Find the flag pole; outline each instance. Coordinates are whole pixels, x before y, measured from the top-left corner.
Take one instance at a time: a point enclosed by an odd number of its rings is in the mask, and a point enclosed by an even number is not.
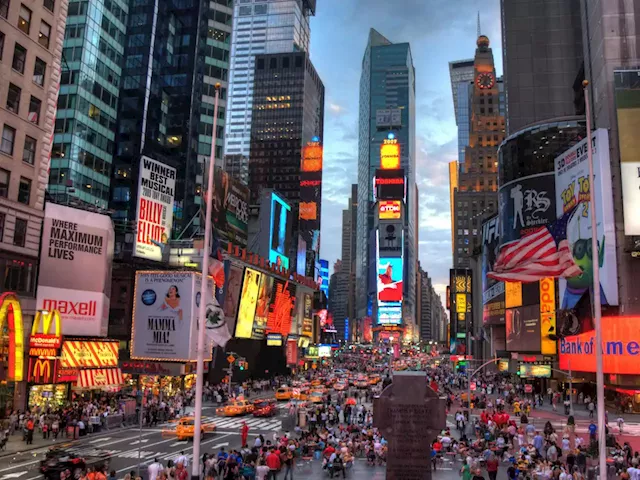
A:
[[[592,303],[595,333],[596,377],[597,396],[596,394],[597,408],[599,459],[599,478],[603,480],[607,479],[605,407],[603,363],[601,320],[601,303],[599,269],[599,254],[597,233],[596,204],[594,193],[594,172],[592,142],[590,103],[588,86],[589,82],[585,79],[582,84],[584,93],[587,136],[587,148],[589,172],[591,225],[592,235],[591,239],[593,260],[592,264],[593,272],[593,299]]]
[[[198,480],[200,475],[200,452],[202,416],[202,410],[205,343],[205,318],[208,283],[208,272],[210,251],[212,205],[215,159],[216,137],[220,83],[216,83],[215,88],[213,126],[211,151],[208,169],[208,180],[205,198],[205,234],[203,250],[201,286],[201,294],[198,315],[199,322],[197,348],[196,390],[195,397],[193,451],[192,472],[191,476],[192,480]]]

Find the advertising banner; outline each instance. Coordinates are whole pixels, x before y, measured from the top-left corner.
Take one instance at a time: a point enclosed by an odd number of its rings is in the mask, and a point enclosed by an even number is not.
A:
[[[498,254],[499,244],[499,217],[495,216],[482,224],[482,236],[483,240],[482,249],[482,281],[483,303],[483,324],[490,325],[505,324],[505,284],[488,277],[487,273],[493,270],[493,266]]]
[[[378,305],[378,324],[385,325],[398,325],[402,323],[402,307],[399,305]]]
[[[401,147],[396,138],[392,138],[390,139],[385,139],[380,147],[380,168],[386,170],[396,170],[400,168]]]
[[[636,375],[640,374],[640,317],[604,317],[601,324],[602,330],[603,372],[607,374],[621,374]],[[596,372],[595,339],[595,330],[562,338],[559,345],[559,361],[560,369],[585,372]]]
[[[284,337],[288,336],[290,332],[292,323],[295,303],[296,287],[294,283],[277,279],[274,279],[274,286],[272,290],[271,302],[270,302],[268,319],[266,329],[268,333],[279,333]]]
[[[540,330],[540,305],[528,306],[506,309],[506,350],[518,352],[540,352],[541,337]]]
[[[62,345],[62,352],[60,361],[62,368],[87,368],[110,367],[118,367],[119,352],[119,342],[95,341],[69,340],[65,340]]]
[[[109,316],[111,281],[111,268],[113,259],[114,233],[112,221],[109,216],[68,207],[47,202],[45,209],[38,281],[36,309],[50,311],[56,310],[60,313],[62,324],[62,334],[68,336],[106,336]]]
[[[549,336],[551,335],[557,336],[556,325],[556,312],[555,281],[553,278],[545,278],[539,281],[540,293],[541,337],[541,353],[544,355],[556,355],[556,341]]]
[[[230,242],[243,248],[247,246],[248,228],[248,217],[249,189],[239,181],[219,167],[215,167],[212,205],[212,223],[219,238],[224,246]]]
[[[625,235],[640,235],[640,217],[637,212],[640,207],[640,160],[637,155],[640,150],[640,105],[640,69],[628,69],[621,71],[614,71],[614,90],[617,118],[623,200],[624,222]]]
[[[57,367],[58,363],[56,359],[46,358],[29,357],[28,364],[27,381],[36,384],[48,384],[57,383]]]
[[[404,171],[403,169],[391,170],[377,169],[375,174],[374,183],[376,195],[376,200],[404,200],[405,196],[405,184]]]
[[[197,332],[197,304],[200,300],[200,293],[195,281],[198,274],[194,272],[164,271],[138,271],[136,275],[131,350],[131,359],[149,360],[192,361],[196,359],[196,348],[193,332]],[[213,300],[213,285],[211,285],[211,297]],[[209,348],[209,359],[211,351]]]
[[[176,178],[176,169],[146,156],[142,156],[140,160],[138,190],[136,226],[136,238],[134,246],[134,256],[156,261],[162,260],[165,247],[171,238]]]
[[[246,267],[245,271],[237,317],[235,336],[237,338],[251,338],[253,329],[254,320],[258,299],[260,292],[260,285],[262,276],[261,272]]]
[[[281,334],[275,333],[266,334],[267,346],[271,346],[280,347],[283,345],[283,338]]]
[[[521,364],[520,363],[518,375],[522,378],[551,378],[551,366],[549,365],[522,364]]]
[[[275,265],[284,268],[285,270],[289,268],[288,245],[288,234],[290,230],[291,218],[291,207],[282,199],[276,194],[272,192],[271,197],[270,240],[269,261]]]
[[[500,241],[501,245],[516,241],[526,235],[552,223],[556,220],[556,212],[555,201],[556,197],[554,173],[550,172],[523,177],[507,183],[500,187],[499,194],[500,221],[499,225],[501,230]]]
[[[303,308],[303,319],[302,330],[301,334],[305,336],[312,337],[313,335],[313,298],[312,294],[306,293],[303,296],[304,305]]]
[[[378,204],[378,215],[380,220],[396,220],[401,218],[401,206],[402,202],[399,200],[381,200]]]
[[[296,365],[298,357],[298,344],[296,340],[288,340],[286,344],[286,359],[287,365]]]
[[[600,284],[602,305],[618,305],[618,293],[615,230],[609,149],[608,133],[606,129],[597,129],[592,136],[593,161],[595,185],[594,194],[596,207],[598,252],[591,252],[591,241],[592,235],[590,214],[591,210],[587,147],[587,139],[585,139],[555,159],[556,189],[556,205],[558,218],[579,204],[567,225],[567,237],[574,260],[584,273],[577,277],[559,280],[560,309],[572,309],[593,284],[592,266],[594,261],[598,261],[600,266]]]
[[[383,257],[378,259],[378,305],[391,304],[399,304],[403,299],[403,261],[401,257]]]
[[[237,314],[238,304],[242,286],[243,272],[243,268],[226,261],[225,264],[225,285],[224,289],[225,293],[224,298],[222,302],[218,299],[219,304],[223,306],[224,313],[227,326],[232,337],[234,335]]]
[[[256,306],[256,310],[253,323],[251,338],[259,340],[264,339],[269,315],[269,310],[272,299],[272,294],[274,287],[274,278],[268,275],[263,273],[260,280],[260,287],[258,299]]]

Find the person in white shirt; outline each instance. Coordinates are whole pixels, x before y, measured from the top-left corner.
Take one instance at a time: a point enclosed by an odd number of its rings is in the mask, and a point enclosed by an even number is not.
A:
[[[185,456],[184,451],[181,451],[179,456],[174,460],[174,464],[176,464],[181,463],[185,469],[188,467],[188,458]]]
[[[155,458],[153,463],[151,463],[148,467],[148,480],[156,480],[158,476],[164,469],[163,465],[161,464],[157,458]]]

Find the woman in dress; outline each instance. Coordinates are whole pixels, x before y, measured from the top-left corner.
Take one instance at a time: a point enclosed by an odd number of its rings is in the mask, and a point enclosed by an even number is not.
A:
[[[183,310],[180,304],[180,296],[177,285],[172,285],[169,289],[166,295],[163,303],[160,309],[164,311],[168,310],[173,313],[177,314],[179,320],[182,321],[183,319]]]

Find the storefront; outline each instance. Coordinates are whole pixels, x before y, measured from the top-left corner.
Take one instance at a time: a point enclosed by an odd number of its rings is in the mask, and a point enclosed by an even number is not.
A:
[[[179,390],[184,390],[185,384],[184,369],[183,365],[178,363],[148,361],[140,360],[128,360],[120,362],[120,367],[123,373],[123,382],[126,393],[136,394],[141,389],[147,396],[151,394],[159,397],[161,392],[165,395],[172,396]],[[189,382],[189,387],[195,380],[193,375]]]
[[[69,397],[69,384],[53,384],[31,385],[29,389],[28,402],[28,408],[41,407],[48,410],[48,408],[55,409],[60,408],[65,406]]]
[[[60,367],[70,372],[76,372],[71,388],[74,393],[85,398],[90,398],[101,392],[116,392],[121,390],[124,384],[124,380],[122,372],[118,365],[119,345],[117,341],[85,339],[66,339],[62,344],[62,351],[60,359]]]

